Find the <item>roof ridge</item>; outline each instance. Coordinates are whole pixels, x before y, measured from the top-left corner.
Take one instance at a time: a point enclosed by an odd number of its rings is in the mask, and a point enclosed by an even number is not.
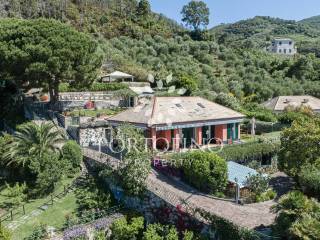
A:
[[[154,97],[153,102],[152,110],[150,118],[150,121],[152,124],[153,120],[153,119],[155,111],[155,107],[157,99],[157,97]]]

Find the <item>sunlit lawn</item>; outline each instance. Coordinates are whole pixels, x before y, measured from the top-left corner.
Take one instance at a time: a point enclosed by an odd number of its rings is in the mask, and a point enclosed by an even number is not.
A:
[[[45,197],[32,200],[25,204],[25,209],[26,215],[30,215],[32,211],[39,209],[39,207],[47,203],[48,209],[45,211],[41,210],[41,215],[31,217],[26,220],[26,224],[21,225],[21,226],[13,231],[14,239],[22,239],[32,232],[33,228],[40,223],[44,223],[57,228],[61,228],[64,222],[64,218],[66,214],[73,212],[76,208],[76,201],[75,197],[73,193],[70,193],[65,196],[61,198],[54,198],[54,205],[51,204],[51,195]],[[55,190],[53,194],[54,195],[64,192],[64,186],[68,186],[74,180],[69,178],[68,178],[63,180]],[[18,220],[20,221],[23,216],[23,209],[21,205],[13,211],[13,220]],[[0,193],[0,204],[4,203],[8,198],[6,195],[7,191],[4,187]],[[8,214],[8,220],[4,221],[3,224],[7,225],[11,223],[10,218],[10,214]]]
[[[253,136],[249,134],[241,134],[241,140],[244,142],[252,142],[257,140],[258,139],[264,138],[267,139],[279,139],[281,134],[281,131],[275,131],[277,132],[266,133],[259,135]]]
[[[41,224],[45,224],[49,227],[52,227],[58,230],[62,228],[65,222],[65,216],[75,211],[77,207],[76,200],[74,193],[70,193],[63,198],[58,201],[62,202],[56,202],[45,211],[42,211],[41,214],[35,217],[32,217],[27,220],[26,223],[17,228],[13,233],[13,240],[19,240],[24,238],[28,236],[32,233],[33,229]]]

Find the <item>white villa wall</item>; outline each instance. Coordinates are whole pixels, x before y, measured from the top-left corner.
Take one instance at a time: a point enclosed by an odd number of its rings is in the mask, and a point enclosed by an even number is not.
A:
[[[293,40],[289,39],[276,39],[272,41],[271,45],[268,50],[271,52],[279,54],[288,55],[293,55],[297,53],[295,46],[295,42]]]

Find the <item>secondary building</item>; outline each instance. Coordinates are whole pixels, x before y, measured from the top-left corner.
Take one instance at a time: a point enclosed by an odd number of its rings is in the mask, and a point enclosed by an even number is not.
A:
[[[297,53],[296,47],[295,46],[295,42],[291,39],[279,39],[281,38],[272,40],[271,45],[266,49],[270,52],[283,55],[293,55]]]
[[[306,96],[280,96],[269,100],[261,104],[263,106],[277,113],[283,112],[285,110],[289,107],[294,107],[294,108],[302,106],[307,106],[311,108],[314,112],[320,113],[320,99],[316,98],[312,96]]]
[[[231,143],[240,141],[240,124],[245,116],[233,110],[202,98],[198,97],[154,97],[149,101],[144,102],[133,108],[120,113],[108,119],[109,125],[115,127],[124,123],[129,123],[144,130],[145,136],[151,139],[153,149],[167,149],[178,150],[181,148],[186,148],[224,142],[225,143]]]

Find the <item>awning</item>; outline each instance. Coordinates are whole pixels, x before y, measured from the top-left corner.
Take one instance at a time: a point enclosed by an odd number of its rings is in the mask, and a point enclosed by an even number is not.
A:
[[[247,178],[253,175],[257,175],[259,173],[255,170],[250,168],[232,161],[228,161],[228,181],[235,184],[238,184],[240,188],[242,188],[246,187]]]
[[[131,79],[133,82],[134,76],[131,75],[123,72],[118,71],[114,71],[116,72],[113,72],[104,76],[102,76],[102,79],[106,79],[105,78],[109,79],[109,81],[117,80],[118,79]]]

